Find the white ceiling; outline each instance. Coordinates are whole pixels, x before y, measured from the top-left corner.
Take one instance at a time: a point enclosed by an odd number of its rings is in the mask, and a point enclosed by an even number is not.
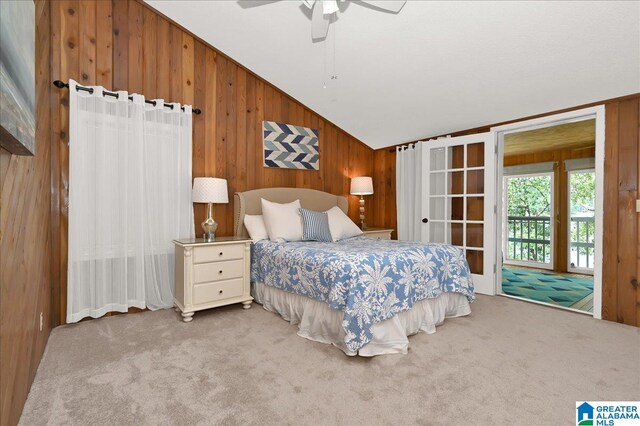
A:
[[[625,95],[640,92],[640,2],[583,1],[565,2],[485,2],[409,1],[398,15],[378,11],[358,4],[341,4],[343,9],[324,42],[312,43],[310,35],[310,21],[299,1],[189,1],[145,0],[153,7],[240,63],[373,148],[377,148]],[[338,79],[330,80],[335,68]]]

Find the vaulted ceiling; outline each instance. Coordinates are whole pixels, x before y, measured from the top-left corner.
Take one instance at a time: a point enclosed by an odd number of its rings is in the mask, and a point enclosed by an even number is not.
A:
[[[312,43],[308,10],[297,1],[191,1],[145,0],[153,7],[249,69],[372,147],[377,148],[620,96],[640,92],[640,2],[584,1],[565,2],[511,1],[495,2],[409,1],[397,16],[352,2],[343,3],[325,41]]]

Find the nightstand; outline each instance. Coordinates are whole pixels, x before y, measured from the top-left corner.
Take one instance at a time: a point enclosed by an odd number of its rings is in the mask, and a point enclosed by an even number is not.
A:
[[[391,239],[391,234],[393,231],[393,229],[377,228],[367,228],[363,230],[363,235],[366,237],[370,238],[383,239],[387,239],[387,240]]]
[[[250,308],[253,299],[250,294],[250,251],[251,239],[239,237],[218,237],[212,242],[207,242],[201,239],[174,240],[175,248],[175,289],[174,302],[181,314],[184,322],[190,322],[196,311],[237,303],[243,303],[244,310]]]

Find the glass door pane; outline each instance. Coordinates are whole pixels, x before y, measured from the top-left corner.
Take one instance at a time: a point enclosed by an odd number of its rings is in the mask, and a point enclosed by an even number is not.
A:
[[[569,187],[569,255],[569,271],[576,272],[593,273],[595,246],[595,170],[590,170],[570,171],[568,175]]]
[[[553,223],[551,219],[553,210],[553,173],[540,173],[536,174],[505,176],[505,206],[506,226],[504,263],[509,264],[548,268],[553,268]]]

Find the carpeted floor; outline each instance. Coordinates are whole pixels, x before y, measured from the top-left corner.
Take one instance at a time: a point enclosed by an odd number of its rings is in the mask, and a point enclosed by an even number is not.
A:
[[[509,266],[502,269],[502,289],[504,293],[511,295],[567,307],[571,306],[593,292],[593,278],[587,278],[583,276],[567,274],[560,274],[549,271],[542,271],[533,269],[517,268]]]
[[[248,311],[232,306],[196,314],[192,323],[184,324],[173,310],[122,315],[54,329],[20,421],[24,425],[279,424],[303,425],[342,424],[550,425],[575,424],[575,401],[594,400],[637,400],[640,395],[640,329],[502,297],[480,297],[472,306],[472,316],[447,320],[434,335],[419,334],[411,337],[409,355],[387,355],[370,359],[346,357],[339,349],[298,338],[295,327],[255,305]]]

